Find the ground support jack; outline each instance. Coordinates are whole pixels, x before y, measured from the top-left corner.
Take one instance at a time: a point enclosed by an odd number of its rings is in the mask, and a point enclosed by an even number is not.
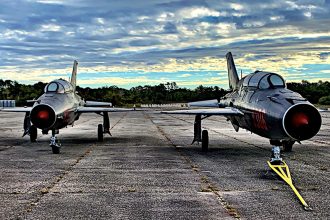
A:
[[[291,188],[302,204],[305,210],[307,211],[311,211],[312,209],[305,201],[300,194],[293,184],[291,176],[288,165],[284,162],[280,156],[280,148],[276,146],[272,148],[272,157],[270,161],[267,161],[268,164],[270,168],[288,184]]]

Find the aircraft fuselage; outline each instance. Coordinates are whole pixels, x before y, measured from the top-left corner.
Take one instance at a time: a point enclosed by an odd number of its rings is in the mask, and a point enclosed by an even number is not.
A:
[[[261,74],[266,75],[263,77],[269,77],[272,73],[261,72],[259,73],[252,73],[252,77],[249,75],[240,80],[238,89],[228,94],[220,100],[220,107],[233,107],[238,109],[245,114],[242,116],[228,116],[233,125],[236,130],[240,127],[267,138],[280,141],[284,140],[299,141],[308,139],[314,136],[319,131],[321,124],[321,117],[317,109],[309,102],[299,94],[288,89],[283,86],[275,86],[267,88],[260,88],[260,82],[254,86],[249,86],[249,82],[245,82],[251,78],[253,78],[253,74]]]
[[[57,130],[65,127],[72,124],[76,120],[79,118],[79,113],[76,111],[79,106],[83,106],[84,102],[81,97],[76,94],[70,89],[67,91],[55,92],[51,92],[47,91],[41,96],[38,99],[34,104],[30,114],[31,121],[33,125],[40,129],[44,131],[53,130]],[[69,86],[69,82],[62,80],[58,80],[53,83],[59,83],[63,84],[67,83]]]

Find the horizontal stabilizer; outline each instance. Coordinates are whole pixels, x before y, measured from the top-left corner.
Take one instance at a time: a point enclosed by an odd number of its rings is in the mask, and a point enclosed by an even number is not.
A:
[[[198,109],[180,110],[167,111],[163,111],[160,113],[167,114],[177,114],[194,115],[199,115],[197,114],[209,116],[214,115],[229,116],[240,115],[244,115],[241,111],[235,108],[229,107],[227,108],[221,108],[203,109]]]
[[[189,102],[188,105],[190,107],[219,107],[219,103],[217,99],[214,99],[212,100],[199,101],[193,102]]]
[[[110,102],[104,102],[90,101],[86,101],[85,106],[88,107],[102,107],[100,106],[107,107],[112,107],[112,103]]]
[[[32,109],[32,107],[12,107],[10,108],[0,108],[0,111],[9,112],[30,112]]]

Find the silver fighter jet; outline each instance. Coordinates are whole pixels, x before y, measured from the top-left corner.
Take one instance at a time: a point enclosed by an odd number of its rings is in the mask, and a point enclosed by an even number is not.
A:
[[[37,138],[37,129],[41,129],[43,134],[47,134],[50,130],[52,134],[50,141],[50,145],[54,154],[59,154],[61,145],[60,145],[56,136],[59,132],[59,129],[63,128],[69,125],[73,125],[76,120],[78,120],[82,113],[96,113],[103,116],[103,124],[99,124],[97,129],[98,133],[98,141],[103,141],[103,134],[107,132],[110,136],[110,122],[108,112],[131,111],[134,109],[114,108],[112,107],[112,103],[107,102],[85,101],[76,93],[76,79],[78,62],[74,61],[72,74],[71,78],[71,82],[61,79],[54,80],[47,84],[44,90],[44,94],[35,100],[29,100],[35,103],[30,107],[20,107],[0,109],[1,111],[14,112],[25,112],[24,125],[24,132],[23,137],[29,134],[31,142],[35,142]]]

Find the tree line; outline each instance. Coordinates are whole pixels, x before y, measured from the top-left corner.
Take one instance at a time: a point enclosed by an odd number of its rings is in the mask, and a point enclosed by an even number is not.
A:
[[[86,100],[90,100],[111,102],[116,106],[127,106],[135,104],[161,104],[196,101],[220,98],[229,92],[217,86],[203,86],[201,85],[194,89],[181,88],[177,86],[176,82],[168,82],[153,86],[149,85],[132,87],[131,89],[126,89],[113,86],[97,88],[83,87],[77,87],[77,92]],[[26,105],[26,100],[36,99],[43,94],[46,83],[39,82],[33,85],[27,85],[18,83],[17,81],[5,80],[0,79],[0,99],[9,99],[16,100],[16,106],[22,106]],[[299,93],[306,98],[312,103],[317,104],[330,105],[330,82],[326,81],[326,82],[321,81],[313,83],[304,80],[299,83],[287,83],[287,88]]]

